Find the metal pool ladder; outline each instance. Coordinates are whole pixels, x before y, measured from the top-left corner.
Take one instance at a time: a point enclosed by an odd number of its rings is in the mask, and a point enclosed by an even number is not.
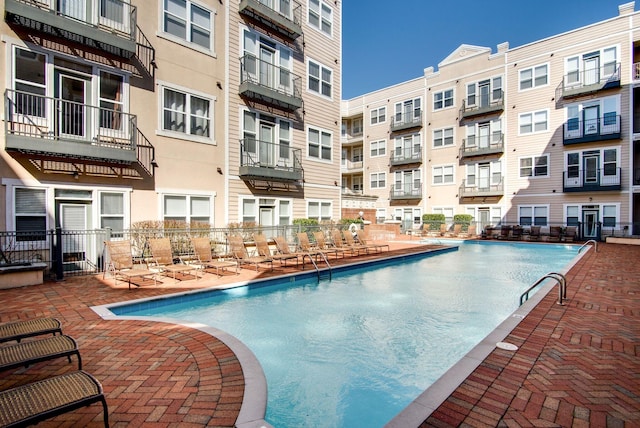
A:
[[[587,241],[579,248],[578,253],[579,254],[583,248],[585,248],[589,243],[594,244],[595,250],[596,253],[598,250],[598,242],[595,240],[592,239]]]
[[[520,305],[527,301],[529,297],[529,293],[540,284],[547,279],[552,279],[556,281],[559,286],[559,293],[558,304],[564,305],[563,300],[566,300],[566,278],[563,274],[555,272],[550,272],[545,275],[539,279],[520,296]]]
[[[315,269],[318,277],[318,281],[320,281],[321,277],[321,272],[316,262],[312,256],[311,253],[306,253],[305,256],[309,258]],[[327,268],[329,279],[330,281],[332,277],[332,272],[331,267],[327,258],[325,254],[321,252],[317,252],[319,253],[315,253],[315,255],[320,255],[326,264],[328,269]],[[304,259],[303,262],[304,264]]]

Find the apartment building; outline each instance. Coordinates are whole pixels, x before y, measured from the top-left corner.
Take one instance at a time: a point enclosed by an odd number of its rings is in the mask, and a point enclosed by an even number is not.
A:
[[[401,221],[404,228],[420,227],[419,213],[441,213],[452,223],[454,214],[470,214],[482,226],[501,223],[529,225],[579,225],[583,238],[599,237],[602,233],[619,235],[640,234],[640,124],[635,124],[640,77],[636,63],[640,57],[640,17],[633,2],[619,6],[618,16],[518,47],[500,44],[494,52],[488,47],[461,45],[435,68],[427,67],[423,76],[343,102],[343,157],[349,160],[355,147],[362,155],[360,171],[343,170],[343,207],[364,206],[363,196],[372,197],[377,211],[377,221]],[[386,134],[390,142],[380,155],[380,145]],[[360,139],[353,134],[354,124],[363,124],[359,131]],[[412,119],[420,122],[410,129],[404,124]],[[402,119],[403,127],[397,130],[398,119]]]

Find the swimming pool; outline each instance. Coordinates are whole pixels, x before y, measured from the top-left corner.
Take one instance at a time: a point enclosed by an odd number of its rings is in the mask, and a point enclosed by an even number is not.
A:
[[[164,316],[207,324],[231,333],[245,343],[256,355],[266,374],[269,392],[266,420],[278,427],[310,426],[319,427],[376,427],[385,424],[439,377],[517,308],[520,293],[546,272],[562,270],[577,254],[577,246],[564,245],[471,242],[460,245],[459,251],[412,260],[406,263],[352,270],[349,274],[335,274],[332,281],[295,281],[254,288],[242,287],[206,294],[206,298],[173,304],[165,298],[159,305],[139,305],[112,309],[116,314]]]

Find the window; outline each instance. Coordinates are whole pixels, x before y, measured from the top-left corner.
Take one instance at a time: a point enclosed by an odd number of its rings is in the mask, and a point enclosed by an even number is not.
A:
[[[16,113],[38,117],[43,117],[47,114],[45,106],[46,83],[46,67],[47,59],[46,55],[17,48],[15,50],[15,64],[14,89],[18,91],[15,95],[15,107]]]
[[[352,135],[358,135],[362,133],[363,131],[363,122],[361,118],[356,118],[358,119],[353,119],[352,124]]]
[[[531,177],[544,177],[548,176],[548,169],[549,155],[543,155],[541,156],[537,156],[522,158],[520,158],[520,178]]]
[[[384,208],[377,208],[376,211],[376,222],[379,224],[384,223],[384,222],[386,219],[386,209]]]
[[[163,0],[163,31],[179,39],[202,47],[208,50],[212,49],[212,40],[211,42],[212,28],[211,11],[193,3],[189,0]]]
[[[115,231],[120,231],[124,230],[124,193],[106,192],[101,192],[99,196],[100,206],[100,228],[109,228]]]
[[[521,70],[520,69],[519,76],[519,84],[520,90],[524,90],[542,86],[548,84],[548,66],[547,64]]]
[[[370,157],[385,156],[386,154],[386,140],[381,140],[377,141],[374,141],[370,143]]]
[[[548,206],[519,206],[519,225],[527,225],[546,226],[548,223]]]
[[[548,110],[541,110],[541,111],[519,114],[519,131],[520,135],[528,134],[547,131],[548,127],[548,123],[547,119],[548,115]]]
[[[163,107],[162,126],[163,130],[192,136],[210,138],[210,124],[212,120],[212,112],[210,109],[211,99],[172,89],[165,88],[162,92],[163,99],[162,103]]]
[[[449,207],[434,207],[433,209],[433,213],[436,214],[444,214],[445,218],[445,223],[453,223],[454,209]]]
[[[433,100],[433,110],[437,110],[453,106],[453,89],[446,90],[434,93]]]
[[[46,237],[44,232],[47,228],[46,197],[46,189],[16,188],[14,196],[16,241],[43,241]]]
[[[331,214],[332,210],[332,202],[312,201],[308,201],[308,207],[307,205],[308,213],[307,218],[317,220],[318,222],[327,221],[331,220],[332,216]]]
[[[566,225],[569,226],[578,226],[579,224],[579,207],[577,206],[567,206],[566,209]]]
[[[575,178],[580,177],[580,153],[567,153],[567,178]]]
[[[124,109],[123,94],[124,76],[102,71],[100,73],[99,105],[100,107],[99,117],[100,127],[112,130],[122,130],[125,125],[122,115]]]
[[[308,69],[308,88],[311,92],[328,97],[331,97],[332,89],[332,70],[314,61],[309,60]]]
[[[308,156],[314,158],[325,160],[331,160],[332,141],[332,137],[331,133],[313,128],[308,128]]]
[[[257,224],[258,206],[257,200],[253,199],[242,199],[242,223],[247,224]]]
[[[163,195],[163,220],[184,221],[192,227],[201,226],[208,228],[211,223],[211,198],[207,196],[177,195]]]
[[[617,149],[604,149],[603,152],[603,174],[606,178],[606,176],[618,176],[617,159]]]
[[[414,159],[419,158],[422,152],[420,133],[416,133],[416,134],[401,136],[395,138],[394,145],[394,150],[393,157],[396,159]]]
[[[378,173],[372,173],[370,176],[370,186],[372,189],[379,188],[385,188],[386,186],[386,174],[385,172],[382,172]]]
[[[606,79],[619,72],[618,68],[617,47],[610,47],[601,50],[593,51],[580,55],[567,58],[565,62],[565,87],[569,87],[584,84],[588,85],[597,83],[602,79]]]
[[[321,0],[309,0],[308,15],[309,24],[328,36],[332,36],[332,25],[333,15],[331,7],[328,4]]]
[[[454,182],[454,169],[453,165],[448,165],[444,166],[432,167],[433,184],[450,184]]]
[[[291,149],[291,123],[285,120],[276,118],[266,114],[260,114],[250,111],[243,111],[243,137],[241,145],[242,155],[242,165],[250,165],[259,160],[262,167],[274,167],[278,166],[293,167],[293,159]]]
[[[378,107],[380,108],[372,109],[371,112],[370,116],[371,118],[370,123],[372,125],[384,123],[386,120],[386,107]]]
[[[616,227],[617,211],[617,205],[602,205],[602,211],[603,227]]]
[[[278,206],[279,204],[279,225],[284,226],[291,224],[291,201],[287,200],[280,200]]]
[[[440,147],[454,145],[453,128],[447,128],[445,129],[433,130],[433,147]]]
[[[467,85],[467,91],[466,106],[477,106],[484,107],[489,105],[491,101],[497,101],[502,99],[502,77],[495,77],[495,78],[473,83]]]
[[[406,123],[411,123],[420,119],[421,117],[421,98],[415,98],[417,99],[410,100],[395,104],[395,111],[394,122],[399,124]]]

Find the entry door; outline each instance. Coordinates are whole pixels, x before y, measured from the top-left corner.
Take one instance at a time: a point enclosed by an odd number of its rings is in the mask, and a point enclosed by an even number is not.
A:
[[[273,125],[266,123],[260,123],[259,154],[259,158],[261,166],[275,166],[275,160],[274,162],[275,155],[274,132],[275,130]]]
[[[591,106],[589,107],[585,107],[583,110],[584,135],[597,135],[599,132],[599,106]]]
[[[267,206],[261,206],[259,210],[260,226],[267,227],[274,226],[274,221],[275,211],[273,207]],[[264,231],[264,235],[269,238],[273,236],[274,234],[273,230],[269,228]]]
[[[65,270],[72,270],[83,269],[83,265],[85,261],[90,259],[88,252],[87,236],[84,232],[87,228],[87,210],[89,206],[85,204],[62,203],[59,205],[60,221],[60,226],[63,232],[62,239],[62,248],[63,262],[65,265]]]
[[[413,193],[413,172],[411,171],[405,171],[403,174],[403,190],[405,195],[412,195]]]
[[[79,77],[58,73],[58,92],[57,96],[59,105],[57,106],[58,114],[58,131],[59,135],[75,138],[84,138],[86,133],[87,122],[87,114],[86,109],[87,103],[86,99],[87,95],[87,81]]]
[[[411,230],[413,227],[413,210],[410,208],[408,208],[403,210],[403,230],[408,231],[406,230]]]
[[[584,84],[587,85],[595,84],[599,82],[599,56],[592,56],[594,57],[584,58]]]
[[[598,210],[590,209],[583,209],[582,220],[583,224],[582,229],[582,236],[587,239],[592,238],[597,238],[598,234],[598,228],[599,214]]]
[[[479,165],[478,172],[478,190],[489,190],[490,186],[490,169],[489,165]]]
[[[599,170],[600,158],[599,154],[585,154],[583,158],[584,178],[584,184],[599,184]]]
[[[479,83],[480,101],[480,107],[485,107],[489,106],[490,102],[490,86],[489,81],[484,81]]]
[[[269,88],[276,88],[275,81],[275,73],[274,60],[275,56],[275,52],[267,47],[260,45],[260,64],[259,68],[260,72],[259,79],[260,84]]]
[[[480,230],[484,230],[487,225],[490,225],[490,210],[488,209],[478,209],[478,213],[480,225]]]
[[[490,144],[490,128],[489,124],[484,124],[479,126],[479,136],[478,147],[482,149],[483,148],[488,148]]]

